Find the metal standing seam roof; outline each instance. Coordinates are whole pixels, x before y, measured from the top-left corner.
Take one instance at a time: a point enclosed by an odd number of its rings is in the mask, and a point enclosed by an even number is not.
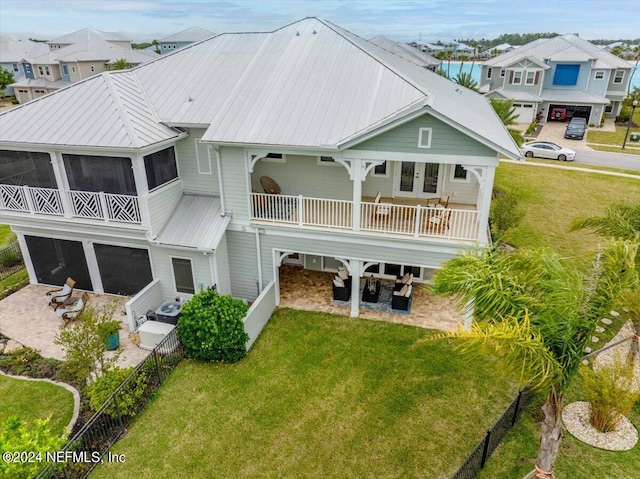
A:
[[[594,59],[601,65],[611,68],[630,68],[629,64],[623,60],[591,43],[573,34],[568,34],[560,36],[538,39],[509,52],[506,52],[484,62],[485,65],[500,67],[511,65],[514,61],[527,56],[531,56],[542,60],[547,59],[551,59],[556,56],[557,61],[584,61],[590,59]],[[576,54],[575,59],[570,55]]]
[[[15,143],[115,148],[139,148],[178,137],[179,132],[158,122],[143,92],[131,71],[119,71],[99,74],[86,80],[78,82],[0,114],[0,141]]]
[[[549,101],[567,103],[603,104],[609,104],[611,100],[590,93],[579,90],[563,89],[543,89],[541,93],[542,99],[545,101]]]
[[[60,44],[72,44],[86,40],[92,41],[92,40],[115,41],[131,41],[131,38],[125,34],[120,32],[108,32],[99,30],[92,28],[84,28],[49,41],[46,43],[55,45]]]
[[[176,207],[153,241],[162,245],[186,247],[204,250],[212,250],[216,248],[230,220],[229,216],[223,218],[220,199],[216,197],[184,194],[180,199]]]
[[[518,101],[539,102],[544,101],[541,97],[532,93],[523,91],[515,91],[505,90],[501,87],[494,90],[490,93],[496,93],[502,96],[507,99]]]
[[[194,42],[203,40],[211,37],[216,34],[200,27],[195,26],[167,36],[163,38],[158,40],[159,43],[174,42]]]
[[[18,63],[25,59],[30,60],[48,52],[49,48],[46,44],[39,42],[34,42],[30,40],[22,41],[18,40],[14,37],[9,35],[0,35],[0,63]]]
[[[123,58],[132,64],[140,64],[157,58],[157,54],[140,50],[135,50],[131,48],[125,48],[101,39],[94,39],[91,41],[83,40],[60,49],[53,50],[35,58],[32,63],[39,64],[51,64],[60,61],[70,62],[75,61],[99,61],[112,62]]]

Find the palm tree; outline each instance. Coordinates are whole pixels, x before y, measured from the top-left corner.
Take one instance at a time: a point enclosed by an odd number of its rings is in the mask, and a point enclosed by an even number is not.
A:
[[[612,48],[610,53],[621,58],[623,58],[623,47],[620,45],[618,45]]]
[[[469,60],[469,57],[466,55],[462,55],[458,57],[458,61],[459,59],[461,63],[460,64],[458,75],[459,75],[462,73],[462,69],[464,64],[464,62]]]
[[[110,69],[113,70],[122,70],[130,68],[129,64],[127,60],[123,58],[117,60],[112,64]]]
[[[512,100],[502,100],[494,98],[490,98],[491,105],[500,118],[502,122],[518,146],[519,146],[524,142],[524,138],[522,134],[519,130],[507,127],[516,124],[516,119],[520,116],[515,113],[515,108]]]
[[[471,73],[464,72],[460,74],[453,80],[458,84],[474,91],[478,91],[478,85],[476,81],[472,77]]]
[[[589,274],[585,275],[568,266],[555,254],[545,250],[528,250],[506,253],[488,250],[479,255],[472,253],[448,261],[434,277],[433,290],[436,294],[454,295],[462,308],[473,304],[474,321],[469,331],[442,333],[426,340],[431,341],[445,337],[460,338],[459,350],[476,357],[478,353],[496,356],[499,364],[506,371],[518,374],[521,383],[547,395],[542,407],[541,440],[535,467],[537,479],[553,479],[555,462],[563,432],[561,417],[564,390],[576,373],[600,317],[622,293],[638,285],[638,276],[635,271],[634,260],[638,246],[637,242],[614,241],[600,251]]]
[[[153,39],[155,40],[152,40],[151,44],[156,47],[155,50],[156,53],[158,54],[162,53],[160,51],[160,45],[158,41],[159,40]]]

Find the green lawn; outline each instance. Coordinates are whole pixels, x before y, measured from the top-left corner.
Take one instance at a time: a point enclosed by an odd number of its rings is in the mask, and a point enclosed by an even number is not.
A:
[[[51,420],[49,424],[51,431],[62,434],[72,417],[74,404],[71,392],[57,385],[42,381],[29,381],[0,375],[0,426],[12,415],[17,416],[31,425],[35,419],[42,419],[51,416]]]
[[[7,246],[15,241],[16,237],[15,233],[12,232],[10,226],[4,224],[0,224],[0,249]]]
[[[573,232],[569,231],[572,220],[577,217],[601,214],[609,205],[624,200],[640,201],[640,179],[617,177],[562,169],[531,166],[524,164],[501,163],[496,172],[496,186],[505,189],[517,190],[521,199],[521,205],[526,213],[523,222],[506,236],[506,241],[515,246],[548,247],[568,257],[580,258],[597,247],[602,238],[586,230]]]
[[[479,359],[471,364],[463,361],[446,340],[414,348],[415,342],[431,333],[423,329],[391,323],[352,319],[335,315],[284,309],[276,312],[247,357],[235,365],[207,364],[186,361],[181,364],[126,434],[112,449],[127,456],[125,464],[104,464],[91,474],[91,478],[246,477],[378,478],[391,477],[449,478],[512,399],[517,389],[498,377],[487,359]]]

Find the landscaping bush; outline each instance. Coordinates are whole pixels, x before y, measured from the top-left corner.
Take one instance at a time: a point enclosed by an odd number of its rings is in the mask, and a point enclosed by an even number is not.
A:
[[[631,388],[633,376],[633,366],[620,360],[608,365],[604,365],[595,371],[588,367],[581,367],[580,376],[583,382],[583,388],[590,406],[590,421],[592,426],[601,432],[609,432],[614,430],[621,419],[629,413],[640,397],[640,391],[635,391]]]
[[[534,120],[529,126],[526,131],[526,134],[529,135],[533,134],[535,132],[538,125],[538,122]]]
[[[57,379],[58,371],[62,362],[52,358],[43,358],[36,350],[26,347],[18,350],[13,353],[0,355],[0,370],[12,375],[26,376],[30,377],[39,378]]]
[[[237,362],[246,355],[246,343],[249,338],[245,332],[242,320],[246,314],[248,307],[243,301],[226,295],[219,295],[215,291],[208,289],[197,294],[182,306],[178,326],[178,330],[181,341],[185,347],[186,357],[206,361],[221,361],[231,363]]]
[[[0,478],[30,478],[36,476],[46,461],[46,452],[60,451],[65,442],[65,438],[53,435],[47,426],[49,419],[41,420],[36,420],[34,426],[29,428],[19,419],[13,415],[0,428],[0,455],[7,453],[24,453],[26,457],[20,457],[20,460],[0,460]],[[41,461],[35,460],[37,453],[40,453]],[[31,456],[32,460],[28,460]]]
[[[104,412],[114,418],[121,416],[133,416],[138,410],[147,386],[147,377],[143,372],[136,377],[131,379],[127,384],[119,393],[116,398],[118,406],[117,410],[113,401],[109,405]],[[97,379],[94,384],[87,388],[87,394],[89,398],[91,410],[97,411],[130,375],[134,369],[131,367],[127,368],[113,367]]]
[[[630,120],[631,116],[631,110],[629,107],[623,106],[620,111],[620,113],[616,119],[617,122],[622,123],[626,123]]]
[[[525,215],[525,213],[519,205],[519,197],[516,191],[508,191],[496,190],[491,204],[490,213],[490,226],[492,238],[495,240],[501,241],[509,230],[516,227],[521,222]]]

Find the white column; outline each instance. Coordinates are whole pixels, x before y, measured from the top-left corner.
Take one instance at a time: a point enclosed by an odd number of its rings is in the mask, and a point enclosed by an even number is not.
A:
[[[353,182],[352,227],[353,231],[360,231],[361,213],[362,180],[363,182],[362,173],[363,169],[362,167],[362,159],[353,159],[351,163],[352,175]]]
[[[149,192],[144,164],[144,159],[143,155],[136,155],[131,158],[132,168],[140,212],[141,220],[141,224],[150,228],[150,219],[148,201]],[[150,235],[154,232],[149,231]]]
[[[29,276],[29,280],[30,284],[37,284],[38,282],[37,278],[30,255],[25,238],[23,233],[16,232],[17,240],[21,249],[22,254],[25,266],[27,270]]]
[[[60,192],[60,197],[64,214],[64,217],[68,218],[72,217],[72,209],[68,192],[69,190],[68,182],[61,153],[57,152],[51,154],[51,162],[59,192]]]
[[[104,293],[103,285],[101,279],[99,268],[96,255],[91,241],[86,240],[82,242],[85,255],[87,265],[94,292],[97,293]]]
[[[492,192],[495,174],[495,166],[488,166],[484,168],[483,182],[480,185],[480,207],[478,223],[479,224],[478,233],[478,241],[482,243],[487,243],[488,239],[486,238]]]
[[[350,317],[359,317],[360,292],[360,275],[362,267],[362,261],[358,260],[351,260],[349,263],[349,272],[351,276],[351,308]]]

